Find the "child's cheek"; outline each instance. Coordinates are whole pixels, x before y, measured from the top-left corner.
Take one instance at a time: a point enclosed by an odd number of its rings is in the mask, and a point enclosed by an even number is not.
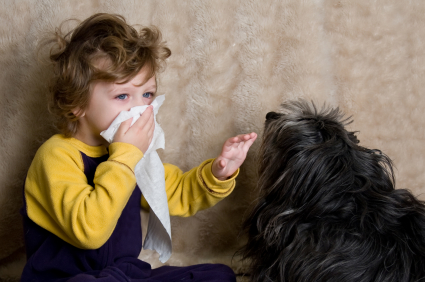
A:
[[[149,105],[153,102],[154,98],[143,98],[144,100],[144,105]]]

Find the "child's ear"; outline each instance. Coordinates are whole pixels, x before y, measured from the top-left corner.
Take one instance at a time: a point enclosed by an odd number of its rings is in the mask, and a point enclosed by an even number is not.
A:
[[[77,107],[73,109],[72,112],[76,117],[80,118],[85,116],[85,111],[84,111],[79,107]]]

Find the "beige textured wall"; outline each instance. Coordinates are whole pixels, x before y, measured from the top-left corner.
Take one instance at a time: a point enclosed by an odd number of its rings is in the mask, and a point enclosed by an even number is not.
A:
[[[338,105],[349,115],[353,115],[355,121],[349,128],[360,131],[359,138],[364,146],[378,148],[389,155],[395,163],[397,188],[409,188],[425,201],[425,101],[424,94],[425,78],[425,2],[392,0],[382,1],[357,0],[347,1],[325,0],[309,1],[287,0],[266,1],[262,0],[164,1],[84,1],[24,0],[14,1],[0,0],[0,270],[0,277],[17,275],[23,262],[22,257],[7,257],[22,245],[21,219],[18,213],[22,199],[22,186],[26,171],[38,146],[54,132],[45,105],[46,82],[51,71],[37,61],[34,52],[39,40],[67,18],[83,19],[97,12],[110,12],[122,14],[131,24],[156,25],[161,29],[173,53],[168,62],[167,70],[160,76],[159,92],[168,96],[160,112],[159,120],[166,134],[166,149],[161,154],[163,161],[175,164],[186,170],[219,153],[222,144],[229,136],[250,131],[261,132],[265,114],[271,110],[277,110],[281,101],[302,97],[313,100],[320,105],[325,102],[332,105]],[[243,167],[234,193],[215,207],[188,219],[172,218],[174,254],[168,263],[175,265],[183,265],[206,262],[219,262],[229,264],[238,272],[242,267],[235,258],[232,262],[233,253],[243,242],[243,236],[239,236],[239,225],[246,208],[253,199],[255,183],[255,154],[260,141],[256,141]],[[158,266],[157,255],[150,252],[142,252],[141,257]]]

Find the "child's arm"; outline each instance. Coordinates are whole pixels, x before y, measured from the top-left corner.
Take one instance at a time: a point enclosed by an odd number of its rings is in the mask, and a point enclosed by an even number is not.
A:
[[[40,147],[30,167],[25,184],[25,197],[28,215],[35,223],[76,247],[84,249],[96,249],[103,245],[112,233],[120,215],[136,185],[134,169],[138,161],[142,158],[152,139],[154,126],[152,110],[150,106],[131,128],[129,122],[123,123],[117,132],[117,137],[109,147],[109,159],[98,165],[93,180],[93,186],[89,184],[85,174],[85,167],[79,148],[83,143],[73,141],[58,135],[50,139]],[[99,157],[108,152],[105,151],[90,157]]]
[[[25,185],[25,198],[27,206],[27,214],[35,223],[76,247],[84,249],[96,249],[103,245],[112,233],[120,215],[136,185],[136,180],[133,171],[138,161],[143,157],[143,153],[134,146],[123,143],[114,143],[109,146],[109,159],[98,165],[93,180],[93,186],[89,184],[84,171],[85,166],[81,153],[77,147],[84,143],[78,143],[58,135],[51,138],[40,147],[29,169]],[[99,157],[104,154],[100,153],[90,157]]]
[[[254,133],[238,136],[228,139],[224,144],[222,153],[216,160],[212,159],[205,161],[199,166],[192,169],[184,173],[176,166],[169,164],[164,164],[165,172],[166,191],[167,195],[170,215],[187,217],[193,215],[199,211],[213,206],[232,192],[235,186],[235,179],[238,174],[238,169],[245,159],[247,151],[258,136]],[[217,165],[218,174],[223,175],[224,180],[221,180],[214,176],[213,171],[214,164]],[[147,202],[142,198],[142,205],[146,210],[148,207]]]

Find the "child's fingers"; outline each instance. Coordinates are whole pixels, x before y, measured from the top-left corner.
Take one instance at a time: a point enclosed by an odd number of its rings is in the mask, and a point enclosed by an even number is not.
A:
[[[227,139],[223,146],[223,152],[227,152],[233,149],[237,149],[240,145],[242,141],[244,138],[244,134],[240,135]]]
[[[221,159],[223,160],[219,160],[218,163],[218,165],[220,169],[224,169],[226,167],[226,163],[225,160]]]
[[[227,164],[226,160],[219,157],[215,159],[212,165],[212,172],[214,176],[220,180],[225,180],[227,177],[226,168]]]
[[[147,123],[146,129],[147,131],[149,136],[153,135],[154,127],[155,127],[154,116],[153,111],[152,113],[149,117],[149,119]]]
[[[247,141],[253,139],[255,142],[256,137],[257,139],[257,134],[255,132],[251,132],[251,133],[245,135],[244,137],[244,141]]]
[[[257,138],[257,134],[253,132],[249,134],[249,139],[242,143],[242,147],[241,148],[245,153],[248,152],[249,149],[256,139]]]
[[[232,137],[226,140],[225,144],[224,145],[228,147],[232,147],[233,145],[233,148],[236,144],[236,147],[238,143],[242,141],[241,136],[244,136],[242,135],[237,135],[239,136]]]
[[[227,164],[225,160],[223,159],[217,159],[213,165],[214,166],[215,164],[215,170],[217,174],[216,176],[220,177],[223,175],[221,175],[223,171],[223,170],[226,166]]]
[[[244,152],[248,152],[249,149],[254,142],[255,140],[255,138],[253,138],[247,141],[243,144],[242,149]]]
[[[239,147],[240,143],[244,143],[244,142],[256,137],[256,133],[253,132],[249,134],[241,134],[234,137],[229,138],[225,143],[225,146],[230,147],[236,148]]]
[[[257,134],[254,132],[252,132],[249,134],[251,139],[254,139],[254,142],[257,137]]]
[[[125,134],[127,132],[131,125],[131,123],[133,119],[134,118],[131,118],[127,120],[122,122],[118,128],[116,134],[117,136],[121,136]]]
[[[150,138],[154,137],[153,136],[155,125],[153,114],[152,114],[145,127],[144,130],[146,130],[147,134],[148,137]]]
[[[148,135],[149,141],[149,145],[152,141],[153,139],[153,135],[152,133],[149,137]]]
[[[132,127],[133,129],[142,131],[141,130],[145,129],[146,126],[148,126],[147,130],[149,128],[153,122],[153,111],[151,106],[144,111],[140,117],[134,124]]]
[[[240,143],[234,142],[233,143],[230,139],[232,139],[235,137],[231,138],[227,140],[226,141],[223,146],[222,151],[223,152],[227,152],[231,150],[236,147]]]
[[[234,142],[242,142],[247,141],[255,137],[256,139],[256,133],[252,132],[253,133],[246,134],[242,134],[238,135],[235,137],[233,138]]]

